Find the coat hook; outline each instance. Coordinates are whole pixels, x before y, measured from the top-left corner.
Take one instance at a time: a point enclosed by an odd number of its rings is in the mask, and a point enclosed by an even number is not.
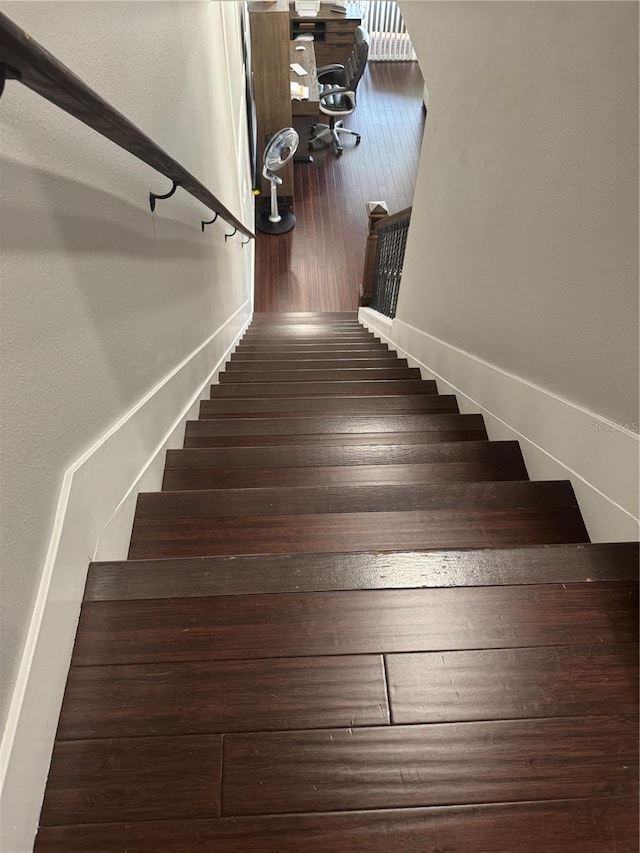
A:
[[[242,242],[241,244],[242,246],[243,247],[251,242],[250,238],[247,238],[247,240]]]
[[[204,226],[209,225],[214,223],[218,217],[218,213],[216,212],[211,220],[207,221],[201,220],[201,228],[202,232],[204,232],[206,227]]]
[[[225,243],[230,237],[234,236],[237,231],[237,228],[234,228],[233,232],[230,234],[226,234],[224,235]]]
[[[180,185],[180,183],[174,180],[172,183],[173,184],[172,188],[168,193],[161,195],[155,194],[152,192],[149,193],[149,198],[150,208],[152,212],[155,210],[156,204],[156,200],[161,199],[166,199],[172,196]]]

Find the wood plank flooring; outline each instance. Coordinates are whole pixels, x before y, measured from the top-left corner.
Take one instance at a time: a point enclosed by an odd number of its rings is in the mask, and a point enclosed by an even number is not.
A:
[[[530,482],[517,442],[488,442],[482,416],[458,413],[457,404],[358,326],[354,314],[257,316],[195,422],[188,423],[183,450],[168,450],[162,491],[138,497],[128,560],[91,565],[35,848],[38,853],[338,853],[541,853],[634,853],[637,849],[638,544],[591,544],[569,482]]]
[[[344,123],[362,134],[361,144],[356,148],[346,142],[343,155],[338,158],[327,148],[313,152],[315,163],[294,163],[296,227],[285,235],[256,234],[256,312],[355,311],[358,305],[368,224],[366,205],[370,200],[386,200],[391,213],[412,205],[424,124],[422,102],[423,82],[417,63],[370,63],[358,88],[358,108]],[[301,136],[300,151],[306,154],[311,117],[295,117],[294,124]]]

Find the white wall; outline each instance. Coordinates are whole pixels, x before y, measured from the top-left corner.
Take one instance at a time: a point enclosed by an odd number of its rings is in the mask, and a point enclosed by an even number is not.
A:
[[[404,2],[401,7],[431,96],[396,321],[419,360],[476,402],[486,406],[492,393],[487,384],[501,372],[533,390],[519,408],[502,400],[493,413],[526,435],[534,420],[546,419],[548,412],[533,402],[539,391],[584,414],[581,425],[557,424],[565,433],[542,447],[630,514],[637,516],[638,324],[638,3],[621,2]],[[626,469],[615,472],[626,482],[622,494],[586,468],[607,458],[612,444],[622,439],[627,444]],[[486,364],[489,370],[470,378],[470,363]],[[603,433],[599,442],[585,441],[584,430]],[[573,447],[581,446],[583,458],[574,459]],[[451,352],[459,353],[452,369]],[[520,416],[530,403],[525,423]]]
[[[60,560],[76,572],[67,585],[76,587],[83,579],[77,568],[93,556],[101,541],[100,557],[123,555],[133,502],[128,491],[143,474],[147,488],[157,486],[159,468],[151,477],[145,467],[167,440],[176,441],[176,421],[188,411],[251,313],[253,247],[234,237],[225,245],[223,233],[232,230],[219,221],[201,234],[200,218],[211,219],[210,212],[182,190],[149,213],[148,191],[167,192],[168,180],[18,83],[8,82],[0,105],[2,205],[1,214],[2,269],[0,363],[2,385],[1,426],[2,669],[0,675],[3,723],[7,717],[16,680],[46,560],[55,586]],[[209,187],[236,216],[252,227],[252,203],[244,117],[244,91],[237,3],[179,2],[4,2],[0,8]],[[60,526],[64,524],[69,495],[66,491],[53,530],[54,519],[65,472],[76,474],[74,554],[58,555]],[[100,451],[100,464],[86,467],[88,449]],[[128,501],[127,512],[119,518],[120,501]]]

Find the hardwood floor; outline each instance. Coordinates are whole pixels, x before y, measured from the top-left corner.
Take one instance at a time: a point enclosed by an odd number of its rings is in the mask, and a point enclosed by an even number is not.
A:
[[[195,422],[187,425],[184,449],[168,451],[162,492],[138,496],[129,560],[91,565],[36,843],[36,853],[351,853],[541,853],[635,853],[637,849],[638,544],[591,544],[569,482],[530,482],[517,442],[488,442],[482,416],[458,413],[454,398],[439,397],[435,383],[422,380],[348,316],[257,316]]]
[[[385,200],[391,213],[412,205],[424,124],[422,104],[423,82],[417,63],[370,63],[358,88],[358,108],[344,123],[362,134],[361,144],[355,148],[347,139],[342,157],[337,157],[327,148],[313,152],[314,164],[294,163],[295,192],[294,207],[297,223],[293,231],[283,235],[268,235],[257,232],[255,312],[355,311],[358,305],[368,223],[366,205],[368,201]],[[299,152],[306,154],[311,118],[299,117],[293,122],[301,137]]]

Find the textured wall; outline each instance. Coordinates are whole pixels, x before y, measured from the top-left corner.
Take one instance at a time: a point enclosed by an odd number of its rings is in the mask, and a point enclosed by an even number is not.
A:
[[[0,298],[1,442],[2,670],[1,674],[3,719],[7,708],[49,540],[61,479],[66,468],[124,413],[217,329],[251,294],[250,252],[241,250],[238,240],[223,243],[224,225],[217,223],[202,236],[198,221],[208,211],[183,191],[158,205],[155,217],[148,210],[149,187],[160,193],[169,190],[168,181],[130,155],[26,89],[10,81],[2,98],[1,210],[2,289]],[[206,2],[6,2],[0,8],[207,185],[236,216],[250,218],[251,200],[243,122],[243,88],[237,4]]]
[[[398,319],[620,424],[638,421],[638,3],[608,2],[403,2],[402,9],[431,96],[398,311]]]

